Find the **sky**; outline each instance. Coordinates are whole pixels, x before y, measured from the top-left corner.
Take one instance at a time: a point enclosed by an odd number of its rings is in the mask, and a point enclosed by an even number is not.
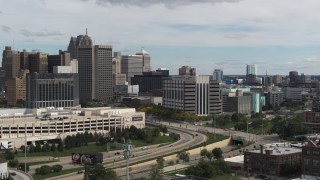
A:
[[[163,0],[0,0],[0,47],[3,51],[5,46],[13,46],[17,51],[38,49],[49,54],[57,54],[59,49],[66,50],[71,36],[85,34],[86,27],[95,44],[108,44],[113,46],[113,51],[120,51],[124,54],[134,54],[143,48],[150,53],[152,69],[163,68],[169,69],[171,74],[177,74],[178,68],[184,65],[195,67],[199,75],[210,75],[215,68],[222,68],[225,74],[234,74],[245,75],[246,64],[258,64],[258,74],[277,74],[286,75],[291,71],[315,75],[319,75],[320,53],[320,0],[314,0]]]

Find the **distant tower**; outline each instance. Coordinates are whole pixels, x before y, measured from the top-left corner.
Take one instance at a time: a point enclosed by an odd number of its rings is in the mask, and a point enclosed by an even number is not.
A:
[[[179,75],[182,76],[188,75],[191,76],[196,76],[196,69],[194,68],[192,68],[188,66],[181,66],[183,67],[179,68]]]
[[[289,74],[290,83],[298,83],[299,81],[299,76],[297,71],[290,71]]]
[[[91,47],[93,45],[92,40],[90,36],[88,36],[88,32],[86,28],[86,34],[84,35],[79,35],[76,37],[71,37],[67,50],[70,54],[70,58],[73,59],[78,59],[78,48],[81,47]]]
[[[223,69],[214,69],[213,76],[213,80],[215,80],[221,82],[223,79]]]
[[[143,64],[143,72],[147,72],[151,71],[151,67],[150,62],[151,62],[151,58],[148,52],[146,51],[142,48],[139,52],[136,53],[136,55],[140,55],[142,56]]]
[[[247,65],[246,68],[246,82],[249,83],[253,83],[257,81],[257,65],[255,64],[250,64],[252,65]]]

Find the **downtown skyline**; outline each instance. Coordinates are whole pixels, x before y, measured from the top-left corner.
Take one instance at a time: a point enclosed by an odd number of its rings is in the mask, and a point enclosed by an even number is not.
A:
[[[2,1],[0,9],[0,48],[4,49],[5,46],[14,46],[15,50],[21,51],[25,48],[29,51],[36,49],[53,54],[58,54],[59,49],[66,50],[70,37],[85,33],[85,29],[88,28],[88,33],[96,44],[111,44],[114,51],[120,51],[124,54],[135,54],[142,46],[148,51],[152,58],[151,65],[153,69],[164,67],[169,69],[171,74],[177,74],[179,68],[184,65],[196,68],[199,75],[212,74],[214,69],[222,68],[225,74],[234,74],[245,75],[246,64],[258,64],[258,74],[275,74],[288,75],[289,71],[318,75],[317,63],[320,63],[320,37],[317,30],[320,23],[320,2],[315,0],[309,0],[303,3],[297,0],[270,1],[246,0],[178,0],[174,1],[164,0],[152,0],[148,1],[138,0],[133,1],[125,0],[74,0],[66,1],[30,0],[24,1],[15,0],[13,1]]]

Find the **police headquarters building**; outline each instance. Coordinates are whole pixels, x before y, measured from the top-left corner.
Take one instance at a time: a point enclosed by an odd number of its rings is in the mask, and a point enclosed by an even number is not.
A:
[[[113,108],[109,107],[91,108],[68,108],[68,109],[48,107],[49,108],[33,109],[4,109],[0,110],[0,121],[1,125],[0,130],[0,149],[8,149],[19,148],[26,143],[33,143],[37,141],[43,141],[57,139],[64,139],[66,136],[78,133],[83,133],[86,131],[94,133],[108,133],[112,131],[121,131],[126,128],[130,128],[132,125],[138,128],[145,128],[145,112],[138,112],[133,108]]]

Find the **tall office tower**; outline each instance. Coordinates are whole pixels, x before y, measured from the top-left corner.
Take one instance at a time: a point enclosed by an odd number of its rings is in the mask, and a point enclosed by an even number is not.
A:
[[[223,69],[214,69],[213,76],[213,80],[215,80],[221,82],[223,79]]]
[[[257,65],[255,64],[250,64],[252,65],[247,64],[246,69],[246,75],[253,74],[253,75],[257,75]]]
[[[20,69],[20,53],[17,51],[12,50],[10,46],[6,46],[4,52],[3,50],[2,66],[4,71],[5,69],[5,81],[8,79],[17,77]]]
[[[131,78],[135,76],[133,75],[142,75],[143,71],[143,59],[141,55],[122,55],[121,58],[121,73],[126,74],[127,80],[129,83],[130,85],[131,83]]]
[[[12,106],[16,106],[18,100],[26,100],[26,76],[29,72],[29,70],[20,70],[18,76],[14,78],[8,79],[6,84],[7,86],[7,99],[8,105]]]
[[[143,68],[143,72],[147,72],[151,71],[151,66],[150,64],[151,58],[148,52],[143,49],[141,49],[140,52],[136,53],[136,55],[140,55],[142,56]]]
[[[89,37],[86,29],[86,35],[79,35],[76,37],[71,37],[67,50],[70,54],[70,58],[73,59],[78,59],[78,48],[81,47],[87,46],[91,46],[93,45],[90,35]]]
[[[181,66],[183,67],[179,68],[179,75],[182,76],[188,75],[191,76],[196,76],[196,69],[194,68],[192,68],[188,66]]]
[[[126,74],[122,74],[121,71],[121,53],[119,52],[114,52],[114,56],[112,62],[112,69],[113,83],[114,87],[116,85],[124,85],[126,82]]]
[[[78,74],[72,73],[56,73],[58,74],[50,73],[45,73],[41,74],[37,73],[31,73],[27,75],[27,108],[33,108],[56,107],[73,107],[79,105],[79,89],[78,85],[79,80],[78,78]]]
[[[41,52],[37,51],[33,51],[33,52],[29,54],[29,69],[30,73],[32,73],[36,72],[41,74],[42,73],[48,73],[48,54],[46,53]]]
[[[66,52],[60,50],[58,55],[48,55],[48,72],[51,73],[53,72],[53,66],[69,66],[70,64],[71,59],[70,58],[70,53]]]
[[[308,74],[301,73],[300,80],[301,83],[311,83],[311,76],[312,75]]]
[[[246,68],[246,82],[248,83],[252,83],[257,82],[257,65],[255,64],[250,64],[252,65],[247,65]]]
[[[28,53],[25,49],[21,52],[20,53],[20,69],[24,69],[25,70],[29,69],[29,51]]]
[[[290,71],[289,74],[290,83],[298,83],[299,81],[299,76],[297,71]]]
[[[221,89],[217,81],[210,81],[210,76],[175,76],[171,78],[173,79],[164,80],[163,89],[164,94],[163,97],[163,106],[169,108],[180,110],[184,112],[188,112],[193,114],[200,115],[218,114],[222,113],[222,100]]]
[[[88,100],[90,101],[95,99],[101,101],[106,102],[112,99],[113,95],[112,68],[112,46],[104,45],[96,45],[94,46],[83,46],[79,47],[78,52],[78,65],[80,98],[84,100]]]
[[[283,75],[274,75],[273,78],[273,82],[275,85],[279,85],[283,83],[282,76]]]
[[[93,88],[95,88],[95,94],[94,99],[105,102],[112,100],[113,96],[113,92],[112,71],[112,46],[108,45],[95,45],[94,48],[94,81]]]

